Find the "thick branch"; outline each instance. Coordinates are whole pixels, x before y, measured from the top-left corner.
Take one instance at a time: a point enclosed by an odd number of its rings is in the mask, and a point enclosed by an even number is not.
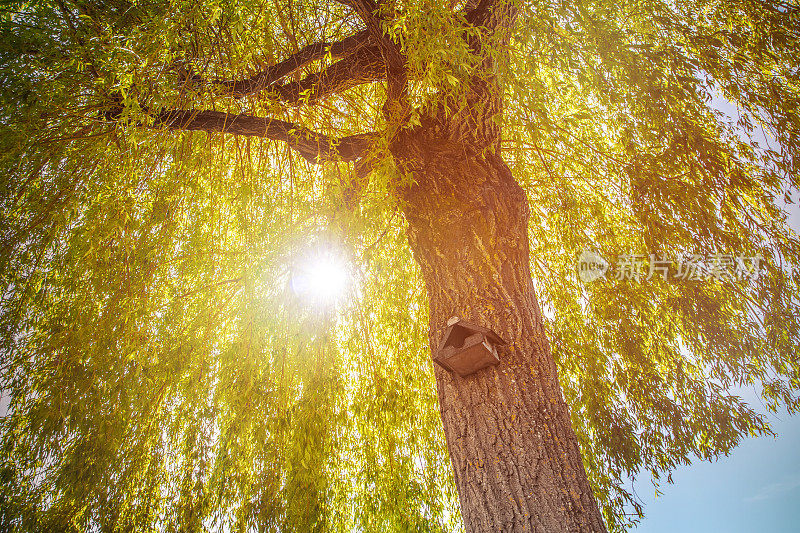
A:
[[[385,0],[359,0],[337,0],[340,2],[351,7],[359,16],[365,24],[371,36],[379,45],[380,51],[386,68],[387,92],[387,98],[384,107],[384,113],[388,120],[399,125],[405,122],[409,113],[406,63],[406,59],[399,45],[387,34],[383,30],[381,24],[382,20],[381,16],[392,16],[393,12]]]
[[[181,110],[165,110],[154,116],[153,127],[165,127],[169,129],[228,133],[236,135],[262,137],[285,142],[310,162],[317,163],[324,161],[353,161],[359,159],[368,149],[376,137],[374,133],[357,134],[339,138],[328,137],[303,126],[276,119],[215,111]],[[107,113],[107,118],[117,119],[119,111]]]
[[[382,80],[386,78],[386,71],[383,59],[376,47],[368,47],[360,50],[337,62],[320,72],[311,74],[298,82],[293,82],[280,86],[272,86],[271,91],[283,101],[293,105],[312,102],[328,95],[338,93],[361,84]]]
[[[339,0],[342,4],[346,5],[354,10],[365,24],[369,33],[374,40],[380,43],[385,39],[380,23],[380,19],[377,15],[378,5],[372,0]]]
[[[405,60],[399,47],[389,36],[383,33],[378,15],[379,5],[373,0],[336,0],[355,10],[368,28],[342,40],[331,43],[319,42],[308,45],[279,63],[270,66],[253,76],[242,80],[225,79],[211,80],[213,85],[225,88],[236,99],[268,89],[278,94],[282,100],[292,104],[300,103],[302,92],[311,90],[309,97],[313,99],[345,90],[362,83],[386,79],[390,80],[390,99],[402,99],[402,85],[406,80],[403,75]],[[513,19],[513,15],[506,9],[510,4],[499,5],[503,0],[482,0],[466,14],[467,22],[475,26],[482,26],[491,29],[499,25],[508,25]],[[312,62],[324,58],[328,53],[333,59],[346,58],[343,62],[336,62],[325,70],[308,76],[299,82],[293,82],[282,86],[276,85],[280,80]],[[378,75],[379,68],[375,60],[375,54],[363,50],[370,45],[379,45],[386,67],[391,75]],[[350,77],[346,76],[347,69],[353,69]]]
[[[466,14],[466,21],[471,25],[475,27],[481,27],[492,32],[507,30],[513,26],[519,11],[518,7],[513,0],[480,0],[477,6]],[[503,36],[500,41],[505,41],[508,36]]]
[[[212,80],[213,84],[228,89],[233,97],[240,98],[244,96],[257,93],[274,84],[290,74],[314,61],[321,59],[329,54],[334,59],[344,57],[354,53],[370,43],[370,33],[367,29],[356,34],[335,43],[319,42],[308,45],[286,59],[265,69],[252,77],[242,80]]]
[[[478,0],[468,4],[465,22],[477,31],[467,33],[466,41],[472,53],[479,59],[479,63],[467,82],[466,100],[456,100],[453,96],[439,103],[430,116],[443,127],[450,139],[473,145],[479,149],[490,148],[495,152],[499,153],[501,142],[501,130],[495,119],[502,114],[502,91],[501,84],[497,78],[497,69],[495,63],[498,57],[507,56],[507,49],[512,27],[516,19],[518,9],[513,0]]]

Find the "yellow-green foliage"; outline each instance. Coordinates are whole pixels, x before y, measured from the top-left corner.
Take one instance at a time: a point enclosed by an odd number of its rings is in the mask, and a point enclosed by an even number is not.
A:
[[[0,420],[0,521],[22,531],[454,531],[462,527],[439,415],[427,340],[427,302],[392,191],[397,176],[378,142],[378,166],[354,213],[341,208],[353,167],[343,163],[311,165],[280,143],[215,134],[159,131],[147,127],[146,108],[179,107],[273,116],[335,135],[382,129],[383,86],[366,84],[311,106],[285,107],[263,94],[235,100],[185,83],[187,73],[208,79],[243,77],[315,41],[341,39],[360,29],[358,18],[337,1],[65,1],[3,3],[0,35],[0,384],[7,413]],[[797,184],[800,80],[798,7],[769,1],[519,1],[520,16],[508,50],[494,50],[504,96],[503,155],[530,197],[532,270],[587,469],[611,530],[625,529],[642,510],[629,490],[631,478],[662,480],[679,464],[728,452],[744,436],[770,431],[764,419],[734,396],[741,387],[757,387],[769,406],[798,408],[798,274],[787,276],[785,265],[798,265],[800,244],[784,223],[783,194]],[[459,90],[474,72],[459,2],[401,1],[389,29],[409,56],[411,103],[423,107]],[[721,253],[764,257],[765,274],[755,280],[609,280],[586,284],[577,279],[574,263],[585,248],[611,259],[621,254]],[[333,245],[353,261],[356,281],[337,311],[310,309],[288,287],[292,265],[311,247]],[[723,97],[739,106],[739,131],[766,130],[771,146],[750,147],[710,104]],[[118,123],[104,121],[102,113],[121,100],[125,109]]]

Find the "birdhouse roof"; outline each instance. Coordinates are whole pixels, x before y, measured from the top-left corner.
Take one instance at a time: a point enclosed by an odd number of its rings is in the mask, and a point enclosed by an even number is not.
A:
[[[440,344],[440,350],[443,348],[455,327],[460,327],[476,333],[483,333],[492,343],[499,345],[504,345],[507,343],[500,336],[490,329],[461,319],[459,319],[455,322],[451,322],[444,335]]]

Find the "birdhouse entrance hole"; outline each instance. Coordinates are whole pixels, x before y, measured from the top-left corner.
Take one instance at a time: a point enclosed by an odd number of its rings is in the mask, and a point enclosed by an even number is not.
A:
[[[456,349],[462,348],[466,339],[475,333],[460,325],[456,324],[453,327],[443,347],[452,347]]]

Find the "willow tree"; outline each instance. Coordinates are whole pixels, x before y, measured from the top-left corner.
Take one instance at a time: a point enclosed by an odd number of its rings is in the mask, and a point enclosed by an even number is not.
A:
[[[0,520],[13,530],[262,531],[596,531],[625,529],[643,512],[629,482],[649,478],[657,485],[678,465],[727,453],[744,437],[770,432],[766,419],[736,395],[754,387],[771,408],[798,408],[800,323],[796,307],[800,245],[785,223],[784,198],[797,184],[800,86],[798,7],[770,0],[606,1],[259,0],[81,1],[4,3],[2,14],[2,227],[2,434]],[[507,341],[497,365],[461,378],[430,362],[451,315],[491,328]],[[346,258],[352,268],[349,295],[323,308],[300,295],[292,276],[321,254]],[[677,275],[673,267],[684,256],[759,259],[759,275]],[[606,258],[642,257],[643,273],[612,268],[604,279],[582,281],[575,264],[585,249]],[[737,107],[735,122],[712,106],[713,97]],[[757,129],[766,132],[767,147],[747,140]]]

